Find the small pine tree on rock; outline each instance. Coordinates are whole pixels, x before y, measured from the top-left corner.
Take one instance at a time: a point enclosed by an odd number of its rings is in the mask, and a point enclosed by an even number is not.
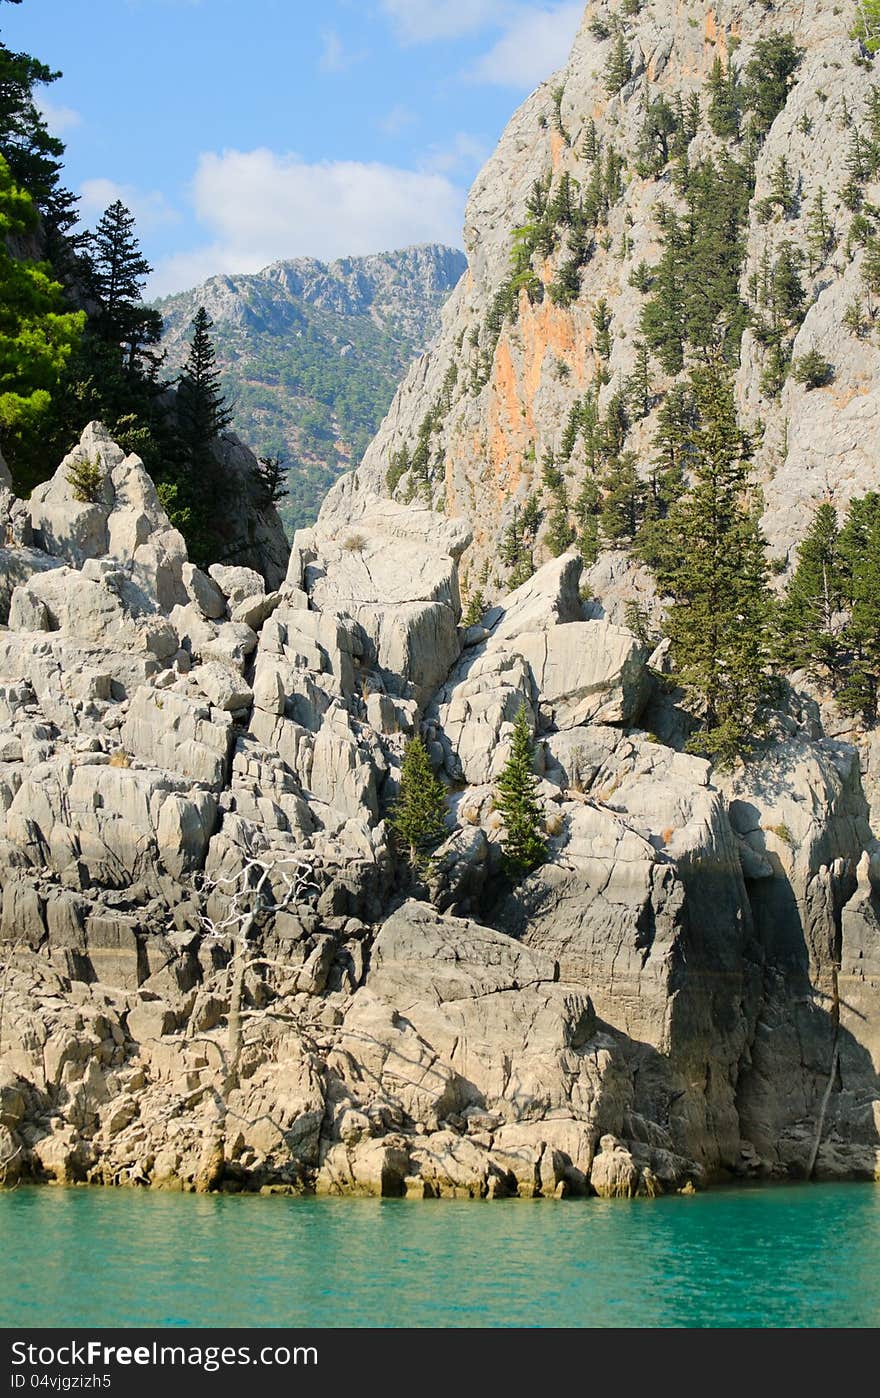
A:
[[[609,96],[613,96],[621,90],[630,80],[632,76],[632,68],[628,44],[622,29],[618,29],[604,72],[604,80],[606,91]]]
[[[505,865],[508,873],[515,877],[528,874],[547,860],[548,850],[542,832],[542,810],[536,795],[537,778],[533,770],[535,750],[525,703],[521,703],[516,716],[510,754],[496,785],[495,805],[504,820],[505,834],[502,843]]]
[[[389,822],[398,841],[407,851],[410,864],[414,870],[423,870],[426,866],[431,852],[445,836],[446,795],[444,786],[432,769],[424,743],[420,736],[416,735],[407,743],[404,753],[399,793],[393,807]]]

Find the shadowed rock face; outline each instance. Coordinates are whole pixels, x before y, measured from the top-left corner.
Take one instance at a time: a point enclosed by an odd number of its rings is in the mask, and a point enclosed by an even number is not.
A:
[[[591,596],[582,602],[582,562],[573,552],[549,561],[466,630],[461,627],[460,572],[493,549],[526,465],[510,455],[520,420],[545,432],[568,404],[565,376],[547,375],[547,346],[587,373],[588,310],[536,305],[500,337],[489,380],[444,425],[446,514],[384,495],[389,448],[427,413],[462,324],[507,261],[506,231],[548,155],[560,171],[575,157],[559,132],[538,123],[550,96],[543,88],[521,110],[471,200],[471,276],[454,299],[442,346],[408,380],[364,469],[336,493],[314,528],[297,533],[286,571],[257,573],[244,560],[198,573],[158,509],[150,480],[95,429],[82,447],[105,462],[101,499],[85,508],[67,498],[60,476],[29,506],[0,494],[13,562],[0,561],[10,620],[0,639],[0,1181],[24,1177],[195,1189],[279,1187],[337,1193],[496,1196],[595,1192],[610,1197],[688,1188],[723,1175],[877,1177],[880,1155],[880,865],[854,747],[824,736],[815,704],[791,694],[760,757],[724,776],[681,750],[686,723],[653,680],[645,647],[626,627],[626,586],[645,579],[608,556],[590,572]],[[565,75],[562,122],[573,133],[580,111],[632,132],[644,79],[701,81],[725,30],[654,8],[634,19],[634,81],[611,103],[596,88],[604,49],[585,26]],[[494,787],[523,705],[536,738],[535,770],[550,857],[515,888],[505,881]],[[419,884],[408,880],[387,826],[407,739],[418,731],[449,790],[448,836]],[[800,15],[808,53],[837,52],[845,19],[783,4],[772,24]],[[637,254],[648,250],[637,182],[626,185]],[[634,328],[623,318],[610,364],[626,371]],[[751,4],[723,12],[768,33],[772,17]],[[828,91],[861,79],[828,63]],[[615,261],[598,258],[587,276],[621,276]]]

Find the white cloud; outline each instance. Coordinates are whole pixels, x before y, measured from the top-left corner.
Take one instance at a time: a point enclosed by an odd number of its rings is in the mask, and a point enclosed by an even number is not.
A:
[[[66,131],[82,124],[83,119],[80,113],[72,107],[61,105],[56,105],[41,95],[36,102],[37,107],[44,119],[51,132],[56,135],[61,135]]]
[[[367,55],[365,51],[352,52],[346,49],[337,31],[333,27],[322,31],[321,36],[323,47],[319,63],[321,71],[327,73],[343,73],[364,60]]]
[[[452,38],[480,31],[504,18],[512,10],[508,0],[382,0],[382,8],[392,20],[399,35],[406,42],[420,42]]]
[[[81,212],[84,223],[101,216],[110,205],[118,200],[123,202],[135,218],[138,233],[142,234],[179,221],[180,215],[171,207],[166,198],[160,191],[145,191],[104,178],[94,178],[83,182],[80,188]]]
[[[464,173],[475,174],[483,165],[491,153],[488,143],[467,133],[459,132],[448,146],[434,146],[429,149],[419,167],[426,172],[443,174]]]
[[[460,243],[465,192],[445,174],[428,170],[411,171],[383,164],[339,161],[308,164],[295,155],[280,155],[264,148],[248,152],[228,151],[201,155],[193,184],[194,211],[210,236],[205,246],[163,260],[148,289],[153,296],[168,294],[222,272],[254,272],[277,260],[304,254],[326,260],[345,255],[361,255],[428,241]]]
[[[583,5],[579,3],[563,3],[559,5],[522,8],[512,17],[503,34],[496,43],[467,73],[472,80],[524,89],[533,89],[567,61],[583,15]]]

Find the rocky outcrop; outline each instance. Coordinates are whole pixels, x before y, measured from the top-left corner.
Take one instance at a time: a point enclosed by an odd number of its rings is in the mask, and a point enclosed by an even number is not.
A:
[[[880,866],[855,748],[823,733],[819,708],[792,690],[760,751],[725,774],[683,751],[687,723],[663,679],[664,645],[648,653],[649,622],[626,605],[629,582],[650,613],[655,601],[642,574],[606,554],[588,573],[573,550],[549,560],[512,593],[503,588],[475,626],[461,627],[460,570],[494,555],[514,498],[529,488],[529,442],[545,446],[587,378],[592,316],[536,298],[498,335],[486,383],[458,396],[450,356],[508,260],[506,221],[520,222],[530,180],[547,165],[573,170],[590,109],[602,139],[633,137],[645,83],[701,82],[733,11],[702,29],[651,9],[633,17],[633,78],[614,99],[589,100],[606,42],[586,23],[564,78],[557,119],[543,88],[521,110],[470,204],[471,276],[452,303],[443,342],[405,384],[382,438],[275,572],[234,556],[203,574],[189,562],[141,467],[92,426],[75,458],[100,469],[95,502],[69,497],[69,463],[24,510],[5,488],[8,618],[0,633],[0,1177],[182,1188],[473,1197],[655,1194],[735,1177],[880,1177]],[[495,789],[514,720],[523,706],[535,739],[534,776],[549,857],[525,879],[510,880]],[[416,732],[447,791],[447,829],[428,868],[408,873],[388,829],[406,742]],[[384,493],[390,456],[444,385],[453,402],[443,421],[445,513],[430,508],[431,450],[393,501]],[[647,184],[630,177],[610,228],[648,255]],[[839,42],[842,19],[806,6],[803,37],[819,53]],[[628,369],[634,334],[623,303],[603,395]],[[590,294],[623,271],[602,247],[588,270]],[[852,77],[829,68],[829,92]]]

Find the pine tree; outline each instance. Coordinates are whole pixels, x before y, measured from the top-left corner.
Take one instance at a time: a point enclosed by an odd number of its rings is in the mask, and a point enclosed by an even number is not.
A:
[[[576,537],[576,532],[570,521],[567,505],[560,501],[550,514],[547,531],[544,542],[551,554],[555,557],[559,557],[570,548]]]
[[[73,262],[77,240],[71,237],[71,230],[77,221],[76,198],[60,184],[64,143],[49,131],[34,90],[52,83],[62,76],[31,55],[12,51],[0,42],[0,154],[5,158],[15,184],[27,191],[41,217],[45,256],[59,275],[64,274]]]
[[[634,371],[627,381],[627,395],[630,414],[635,421],[647,416],[651,410],[653,399],[651,388],[650,355],[646,341],[640,340],[636,342],[636,359]]]
[[[629,82],[632,76],[632,69],[629,48],[623,30],[618,28],[604,71],[604,80],[606,91],[609,96],[614,96]]]
[[[741,95],[735,70],[731,63],[725,73],[720,55],[714,61],[707,84],[707,90],[709,98],[708,119],[711,130],[716,136],[726,139],[735,138],[739,136]]]
[[[595,331],[595,349],[600,358],[606,360],[610,358],[612,346],[611,328],[612,316],[606,298],[601,298],[594,308],[592,319]]]
[[[846,574],[850,616],[843,638],[848,654],[847,673],[837,695],[840,706],[845,712],[861,715],[867,723],[877,722],[880,696],[880,495],[873,492],[852,502],[839,541],[840,554]]]
[[[641,318],[642,335],[665,372],[675,375],[683,368],[686,329],[685,310],[685,237],[679,221],[675,215],[670,214],[663,232],[663,254],[659,263],[653,270],[654,283],[653,294],[643,307]]]
[[[748,444],[738,424],[730,373],[717,356],[692,380],[698,423],[693,433],[693,488],[674,506],[668,521],[670,548],[659,580],[673,598],[666,621],[678,680],[701,712],[705,730],[693,741],[693,747],[726,763],[750,746],[757,729],[757,713],[765,695],[768,672],[770,599],[766,583],[766,565],[756,506],[748,492]]]
[[[255,473],[258,487],[266,507],[273,507],[290,494],[287,484],[288,465],[279,454],[259,457]]]
[[[0,430],[4,450],[19,487],[26,491],[41,475],[39,468],[45,437],[51,429],[56,394],[65,368],[79,340],[86,317],[81,312],[66,312],[62,285],[55,281],[47,264],[13,257],[7,248],[34,230],[38,219],[31,197],[15,183],[6,160],[0,155]]]
[[[585,563],[590,566],[596,561],[599,551],[599,516],[601,505],[601,497],[596,483],[588,478],[584,483],[575,502],[575,514],[578,524],[578,534],[577,539],[578,549]]]
[[[542,810],[536,795],[537,778],[533,771],[535,751],[526,706],[524,701],[517,712],[509,756],[496,785],[495,806],[503,818],[505,829],[502,845],[506,870],[514,877],[527,874],[546,861],[548,851],[542,832]]]
[[[601,482],[604,493],[599,520],[599,525],[603,542],[613,546],[618,545],[625,540],[632,540],[637,532],[641,516],[643,500],[643,488],[636,469],[637,459],[632,451],[613,458]]]
[[[445,836],[446,795],[444,786],[432,769],[424,743],[418,735],[408,741],[404,751],[399,792],[388,821],[396,838],[407,851],[411,867],[418,872],[424,870],[431,852]]]
[[[142,290],[152,268],[141,252],[136,234],[134,218],[120,199],[106,209],[89,241],[88,276],[89,290],[97,305],[97,310],[91,321],[91,331],[108,345],[124,347],[124,361],[129,374],[140,373],[148,362],[155,368],[159,360],[146,354],[150,345],[156,345],[161,338],[163,326],[162,317],[158,312],[142,304]]]
[[[837,515],[832,503],[823,503],[816,509],[810,529],[798,548],[796,568],[788,585],[778,619],[780,656],[791,667],[807,669],[815,677],[824,674],[833,678],[839,675],[842,663],[841,613],[844,605],[844,563],[840,549]]]
[[[786,218],[794,211],[795,203],[795,195],[787,158],[783,155],[773,168],[771,179],[771,200],[778,205]]]
[[[181,432],[192,462],[204,459],[205,454],[223,430],[231,424],[233,417],[222,389],[220,374],[216,366],[216,354],[210,335],[212,323],[204,307],[200,307],[192,323],[193,334],[188,357],[180,376],[178,391],[178,410]]]
[[[743,73],[746,104],[751,112],[754,132],[759,139],[767,133],[776,117],[782,110],[787,100],[790,81],[802,58],[804,52],[796,46],[791,35],[775,33],[755,43],[753,54]]]
[[[807,225],[808,235],[809,269],[812,276],[823,265],[835,242],[834,231],[827,211],[824,187],[819,186],[814,200],[809,209]]]

